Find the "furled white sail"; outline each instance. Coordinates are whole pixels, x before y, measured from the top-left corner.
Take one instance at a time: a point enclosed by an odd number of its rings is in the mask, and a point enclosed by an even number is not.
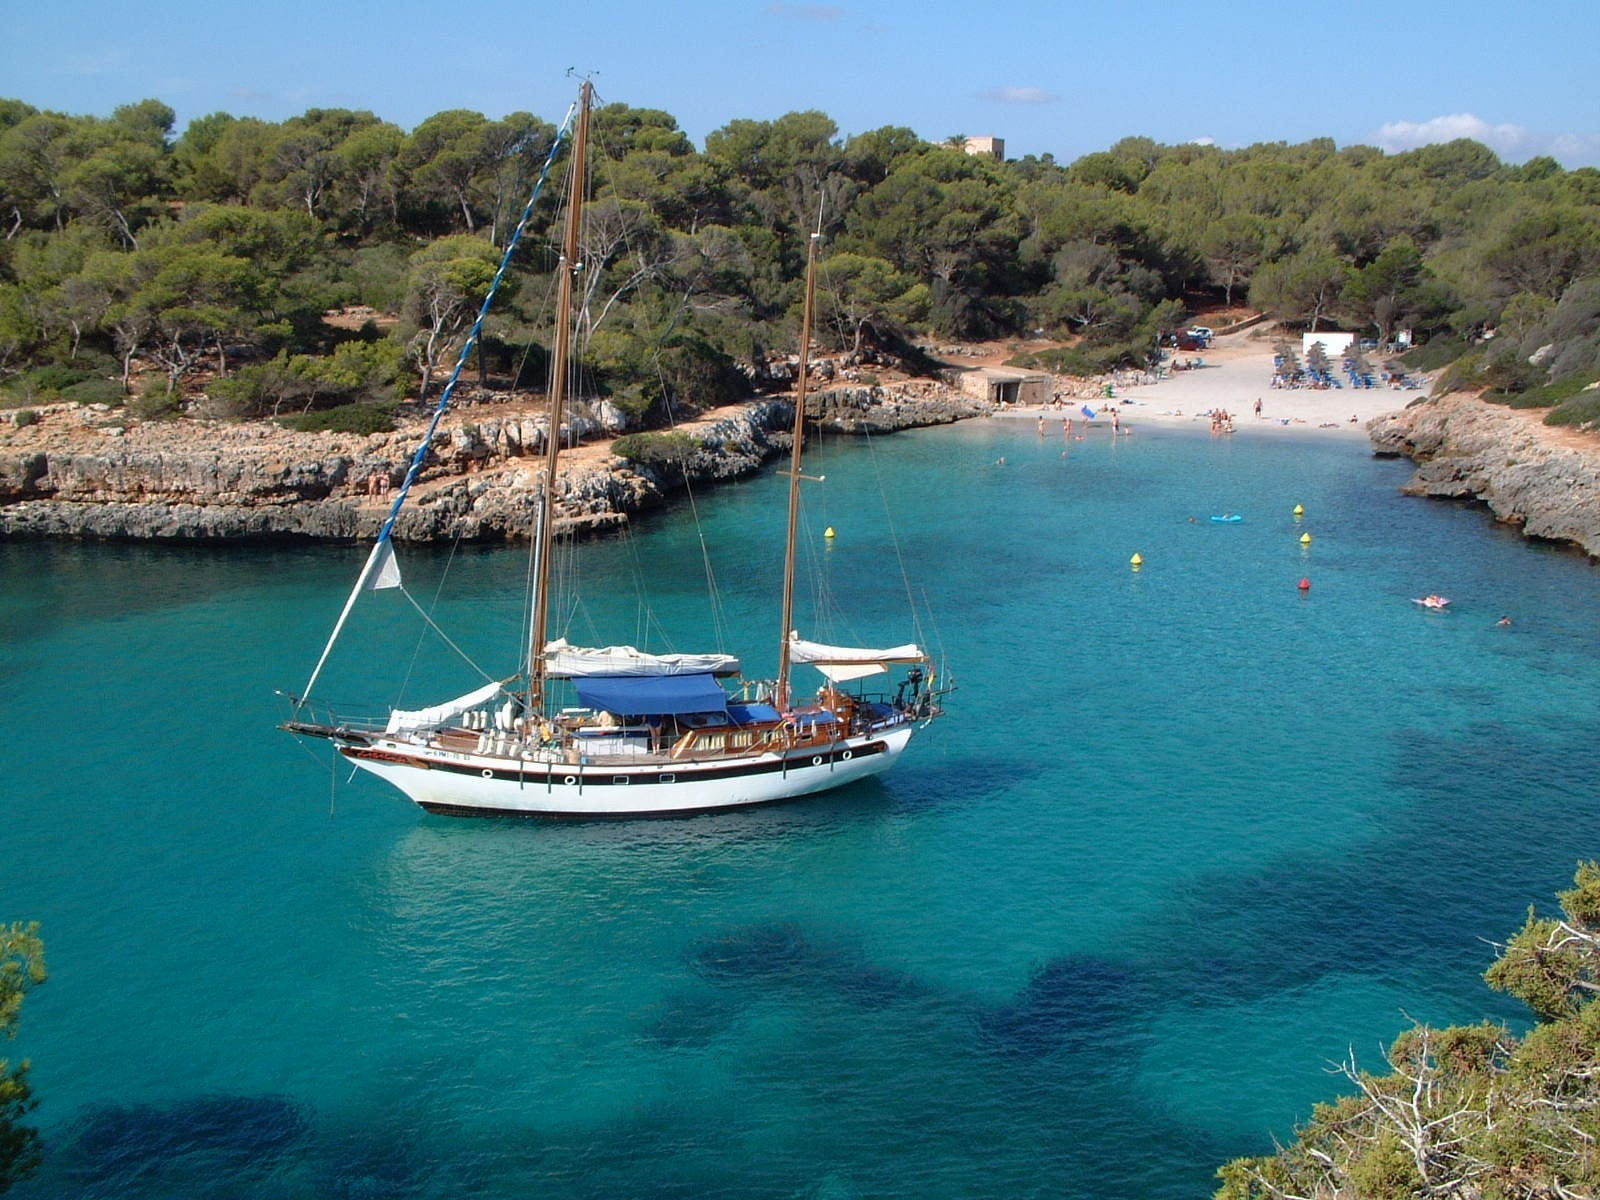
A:
[[[890,663],[916,663],[925,661],[926,655],[913,643],[883,649],[834,646],[803,640],[795,633],[791,633],[789,648],[791,662],[812,664],[832,682],[840,683],[887,671]]]
[[[640,651],[631,645],[594,648],[573,646],[563,638],[546,643],[544,658],[546,676],[550,678],[583,678],[613,676],[652,676],[692,674],[736,675],[740,669],[739,658],[724,654],[674,654],[658,655]]]
[[[924,662],[927,657],[916,644],[908,644],[882,649],[833,646],[804,640],[796,634],[790,634],[790,653],[792,661],[819,664],[877,663],[882,664]]]
[[[501,690],[502,684],[494,682],[442,704],[419,710],[392,710],[385,732],[391,734],[407,732],[439,725],[476,707],[495,697]]]

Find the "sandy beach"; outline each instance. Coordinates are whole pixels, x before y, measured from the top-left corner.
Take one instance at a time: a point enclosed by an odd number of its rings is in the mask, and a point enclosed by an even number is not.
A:
[[[1250,330],[1219,338],[1204,352],[1177,352],[1177,361],[1204,363],[1187,370],[1169,371],[1158,383],[1116,388],[1115,400],[1064,399],[1064,408],[1016,407],[994,414],[999,417],[1056,420],[1074,417],[1075,429],[1089,423],[1095,428],[1112,426],[1108,413],[1098,416],[1092,423],[1085,421],[1080,409],[1085,403],[1098,413],[1113,404],[1123,430],[1153,425],[1190,427],[1209,431],[1212,412],[1220,408],[1231,414],[1235,435],[1292,432],[1365,437],[1367,421],[1401,408],[1427,393],[1419,390],[1399,391],[1390,388],[1274,389],[1272,383],[1275,335]],[[1258,418],[1253,409],[1258,398],[1263,408]]]

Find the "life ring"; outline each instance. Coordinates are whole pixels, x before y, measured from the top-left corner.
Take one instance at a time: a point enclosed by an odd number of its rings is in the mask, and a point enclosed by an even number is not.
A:
[[[568,775],[564,777],[563,782],[565,786],[574,786],[577,782],[577,777],[574,775]]]
[[[813,756],[811,765],[818,766],[822,765],[823,761],[823,756]]]
[[[853,757],[853,751],[848,749],[847,749],[842,752],[841,759],[848,761]]]
[[[494,776],[494,771],[488,767],[481,770],[481,776],[486,779],[492,779]]]

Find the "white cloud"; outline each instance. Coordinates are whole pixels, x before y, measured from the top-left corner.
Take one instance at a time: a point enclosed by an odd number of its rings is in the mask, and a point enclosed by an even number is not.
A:
[[[1570,169],[1586,166],[1600,167],[1600,134],[1588,133],[1556,134],[1550,138],[1546,152]]]
[[[1397,121],[1384,124],[1373,136],[1373,143],[1386,151],[1397,152],[1463,138],[1475,140],[1487,146],[1508,162],[1521,162],[1536,156],[1551,155],[1569,169],[1600,164],[1600,133],[1543,134],[1512,123],[1492,124],[1471,113],[1459,113],[1435,117],[1423,122]]]
[[[980,98],[993,102],[1007,104],[1051,104],[1059,100],[1058,96],[1041,88],[1035,87],[1004,86],[986,89],[979,93]]]

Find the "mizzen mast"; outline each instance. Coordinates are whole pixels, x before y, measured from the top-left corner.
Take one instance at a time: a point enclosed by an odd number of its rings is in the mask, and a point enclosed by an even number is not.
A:
[[[781,710],[790,708],[791,637],[793,618],[798,524],[805,413],[808,386],[810,346],[814,304],[816,259],[820,233],[813,233],[809,238],[804,302],[799,352],[800,360],[795,406],[790,471],[790,484],[785,552],[779,663],[774,702]]]

